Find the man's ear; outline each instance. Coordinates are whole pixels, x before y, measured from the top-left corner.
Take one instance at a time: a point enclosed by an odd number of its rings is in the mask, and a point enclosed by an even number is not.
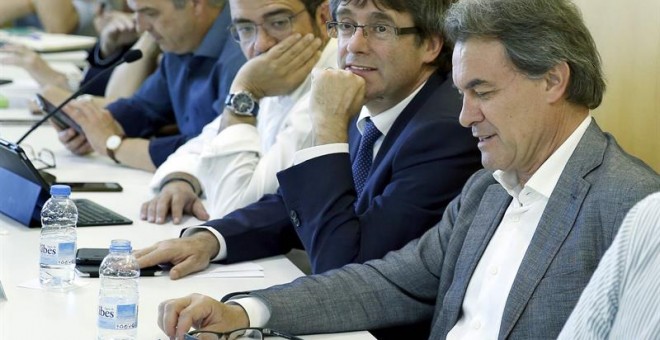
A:
[[[320,36],[323,40],[328,39],[328,33],[325,27],[325,23],[332,20],[332,16],[330,14],[330,6],[327,1],[323,1],[316,9],[316,13],[314,16],[314,22],[311,24],[318,26]]]
[[[207,8],[208,2],[210,1],[206,0],[191,0],[191,4],[193,7],[194,12],[196,16],[200,16]],[[226,7],[229,4],[225,4]]]
[[[544,78],[546,85],[547,102],[553,103],[558,101],[565,96],[569,83],[571,74],[569,65],[565,60],[550,69],[546,74]]]
[[[325,31],[325,23],[332,20],[328,1],[324,1],[316,8],[315,19],[316,23],[321,30]]]
[[[428,64],[433,63],[441,52],[444,42],[443,38],[438,35],[432,35],[424,40],[423,45],[424,49],[425,49],[423,61]]]

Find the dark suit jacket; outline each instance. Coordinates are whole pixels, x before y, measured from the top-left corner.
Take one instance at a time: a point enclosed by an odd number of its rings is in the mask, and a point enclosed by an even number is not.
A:
[[[457,195],[467,178],[480,167],[480,156],[470,132],[458,124],[461,101],[449,78],[434,75],[399,116],[386,136],[375,159],[361,199],[357,202],[351,171],[351,160],[355,155],[361,137],[355,125],[351,123],[349,147],[350,154],[330,154],[313,159],[279,173],[280,189],[277,194],[265,196],[260,201],[229,214],[222,219],[204,223],[215,228],[226,238],[228,254],[227,262],[241,261],[284,253],[302,243],[310,257],[314,272],[321,272],[347,264],[378,258],[420,236],[440,218],[442,210],[451,199]]]
[[[463,300],[472,274],[511,200],[505,190],[493,179],[491,171],[483,170],[472,176],[459,196],[449,204],[440,222],[420,239],[412,242],[399,251],[390,253],[384,259],[371,261],[363,265],[353,264],[324,274],[298,279],[294,283],[251,293],[264,299],[270,307],[271,317],[268,327],[298,334],[379,328],[433,319],[431,339],[444,339],[460,317]],[[609,246],[626,212],[639,200],[651,193],[660,190],[660,177],[652,169],[622,151],[611,136],[604,134],[594,121],[587,130],[563,171],[546,207],[512,285],[503,314],[499,339],[545,339],[556,338],[604,252]]]

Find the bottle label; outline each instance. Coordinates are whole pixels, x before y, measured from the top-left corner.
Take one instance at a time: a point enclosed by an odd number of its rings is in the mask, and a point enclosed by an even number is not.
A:
[[[138,309],[136,304],[129,304],[125,305],[100,305],[98,312],[99,316],[98,323],[99,328],[113,330],[125,330],[137,328],[137,321]]]
[[[76,247],[75,242],[68,242],[64,243],[41,243],[40,248],[41,255],[40,258],[40,263],[46,265],[70,265],[75,263],[75,249]]]

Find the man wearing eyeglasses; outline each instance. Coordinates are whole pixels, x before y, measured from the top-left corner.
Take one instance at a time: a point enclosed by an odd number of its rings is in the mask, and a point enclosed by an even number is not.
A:
[[[294,157],[294,166],[278,173],[279,190],[276,194],[266,195],[257,202],[232,212],[221,219],[210,221],[199,227],[185,229],[182,238],[163,241],[136,253],[141,266],[171,262],[170,278],[177,279],[207,267],[210,261],[238,262],[286,253],[293,248],[304,247],[310,259],[313,272],[318,273],[347,264],[377,258],[419,236],[439,219],[443,208],[457,193],[464,182],[480,165],[476,144],[469,132],[458,124],[460,99],[448,75],[450,46],[443,44],[440,20],[448,2],[425,1],[422,5],[406,2],[399,11],[375,8],[373,4],[341,7],[342,26],[333,21],[327,24],[328,35],[337,38],[339,49],[339,69],[314,69],[311,96],[308,110],[313,122],[312,147],[298,151]],[[343,11],[360,11],[361,17]],[[421,15],[429,11],[434,15]]]
[[[346,266],[323,274],[300,278],[291,283],[253,292],[230,294],[231,302],[227,304],[197,294],[160,303],[159,325],[167,335],[181,337],[191,326],[206,331],[222,332],[242,327],[267,327],[294,334],[331,333],[408,324],[425,320],[432,322],[429,339],[467,340],[472,339],[555,339],[598,263],[612,241],[626,212],[638,201],[660,188],[660,176],[647,165],[623,151],[612,136],[603,132],[589,112],[602,102],[605,84],[597,48],[576,6],[568,0],[461,0],[453,3],[445,17],[445,32],[454,44],[452,77],[464,100],[459,120],[476,137],[484,168],[471,176],[460,194],[447,207],[440,221],[420,238],[378,260]],[[389,8],[384,1],[332,0],[338,21],[367,26],[379,14],[375,8]],[[377,69],[372,64],[356,58],[361,70]],[[404,334],[400,339],[418,339]]]
[[[211,217],[219,217],[256,201],[265,194],[276,192],[277,186],[276,173],[291,164],[295,151],[310,146],[312,125],[308,114],[309,102],[308,94],[311,82],[310,73],[313,67],[324,68],[337,66],[337,42],[331,41],[323,27],[330,16],[326,0],[304,0],[260,1],[229,1],[232,17],[231,34],[249,60],[241,69],[234,80],[224,105],[223,114],[205,127],[201,135],[184,144],[157,170],[150,185],[159,194],[142,206],[141,217],[151,222],[164,223],[169,214],[177,225],[185,212],[205,221],[209,216],[199,196],[205,192]]]

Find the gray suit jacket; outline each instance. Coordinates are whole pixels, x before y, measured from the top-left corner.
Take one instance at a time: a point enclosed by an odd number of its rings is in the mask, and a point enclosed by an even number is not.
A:
[[[431,339],[443,339],[459,319],[466,289],[476,266],[511,200],[505,190],[493,179],[491,171],[482,170],[471,177],[458,197],[450,203],[439,223],[420,238],[380,260],[370,261],[363,265],[349,265],[325,274],[302,278],[289,284],[251,293],[263,298],[271,309],[272,315],[268,326],[296,334],[371,329],[410,323],[432,318]],[[511,288],[502,318],[499,338],[535,339],[556,338],[603,254],[610,244],[626,212],[638,201],[650,193],[660,190],[660,176],[646,165],[622,151],[611,136],[603,133],[593,121],[563,171],[543,214]]]

